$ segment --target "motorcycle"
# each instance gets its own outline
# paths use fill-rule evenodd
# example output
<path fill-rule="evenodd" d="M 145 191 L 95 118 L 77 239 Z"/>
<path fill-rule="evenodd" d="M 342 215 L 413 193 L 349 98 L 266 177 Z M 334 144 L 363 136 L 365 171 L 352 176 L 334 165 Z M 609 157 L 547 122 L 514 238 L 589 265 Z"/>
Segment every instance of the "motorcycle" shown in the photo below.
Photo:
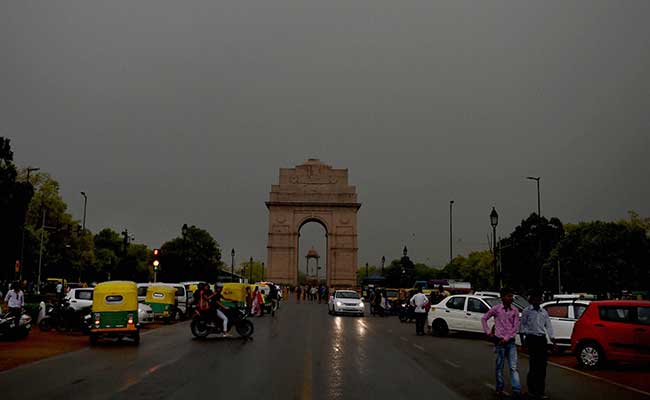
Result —
<path fill-rule="evenodd" d="M 191 331 L 194 336 L 201 339 L 205 338 L 210 334 L 219 334 L 223 333 L 222 323 L 215 313 L 207 312 L 200 314 L 198 313 L 193 317 L 191 325 Z M 250 337 L 254 331 L 254 326 L 252 322 L 247 319 L 248 315 L 246 311 L 242 309 L 230 309 L 224 311 L 228 319 L 228 327 L 229 331 L 234 325 L 236 331 L 241 337 L 246 338 Z"/>
<path fill-rule="evenodd" d="M 38 326 L 41 331 L 47 332 L 54 328 L 60 332 L 64 332 L 72 330 L 79 330 L 85 334 L 89 334 L 93 322 L 92 313 L 90 307 L 84 308 L 78 311 L 69 306 L 68 302 L 53 305 L 51 304 L 44 305 L 44 316 L 42 311 L 39 313 Z"/>
<path fill-rule="evenodd" d="M 28 336 L 31 329 L 31 323 L 32 319 L 29 315 L 22 313 L 18 326 L 15 326 L 15 316 L 10 313 L 0 314 L 0 338 L 20 339 L 24 338 Z"/>
<path fill-rule="evenodd" d="M 403 303 L 399 311 L 398 317 L 401 323 L 402 322 L 410 322 L 415 320 L 415 309 L 414 307 L 407 303 Z"/>

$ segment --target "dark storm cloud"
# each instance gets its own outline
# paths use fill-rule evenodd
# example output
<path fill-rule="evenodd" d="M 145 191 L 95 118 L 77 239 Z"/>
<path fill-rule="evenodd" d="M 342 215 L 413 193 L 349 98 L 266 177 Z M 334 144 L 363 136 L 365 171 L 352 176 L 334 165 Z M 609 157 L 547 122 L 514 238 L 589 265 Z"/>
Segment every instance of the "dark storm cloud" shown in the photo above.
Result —
<path fill-rule="evenodd" d="M 241 258 L 265 256 L 267 213 L 263 203 L 281 167 L 291 167 L 313 156 L 339 168 L 347 168 L 364 204 L 360 213 L 360 262 L 397 257 L 406 243 L 415 259 L 440 264 L 448 258 L 448 200 L 455 199 L 456 253 L 486 247 L 490 209 L 494 204 L 502 216 L 498 231 L 505 234 L 537 207 L 534 183 L 523 179 L 527 175 L 542 175 L 542 212 L 568 221 L 622 218 L 631 209 L 650 215 L 650 190 L 647 184 L 649 138 L 650 3 L 643 1 L 476 2 L 472 1 L 283 1 L 233 1 L 83 1 L 3 2 L 0 6 L 0 134 L 12 138 L 18 164 L 40 166 L 61 181 L 63 195 L 77 217 L 81 211 L 81 189 L 89 194 L 88 225 L 94 230 L 107 226 L 132 229 L 138 240 L 154 246 L 179 233 L 184 222 L 207 228 L 227 250 L 235 246 Z"/>

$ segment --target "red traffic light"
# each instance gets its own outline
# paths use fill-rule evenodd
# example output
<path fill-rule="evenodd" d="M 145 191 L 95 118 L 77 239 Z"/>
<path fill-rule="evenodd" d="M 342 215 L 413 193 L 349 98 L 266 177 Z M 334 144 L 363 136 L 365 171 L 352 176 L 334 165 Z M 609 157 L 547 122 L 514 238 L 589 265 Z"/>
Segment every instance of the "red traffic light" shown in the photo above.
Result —
<path fill-rule="evenodd" d="M 153 251 L 153 255 L 156 256 L 160 255 L 159 254 L 159 249 L 154 249 Z"/>

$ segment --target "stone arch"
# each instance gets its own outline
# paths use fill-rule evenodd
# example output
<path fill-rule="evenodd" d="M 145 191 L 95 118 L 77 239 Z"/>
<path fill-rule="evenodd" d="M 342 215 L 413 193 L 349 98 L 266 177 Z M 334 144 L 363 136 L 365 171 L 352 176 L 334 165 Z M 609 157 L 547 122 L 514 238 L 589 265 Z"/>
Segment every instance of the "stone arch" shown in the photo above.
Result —
<path fill-rule="evenodd" d="M 314 221 L 322 225 L 326 232 L 327 251 L 326 262 L 327 286 L 344 287 L 356 286 L 357 252 L 357 213 L 361 205 L 357 200 L 356 187 L 348 185 L 348 169 L 335 169 L 312 158 L 303 164 L 291 169 L 280 169 L 279 185 L 272 185 L 269 201 L 265 203 L 269 211 L 269 227 L 267 249 L 268 278 L 274 282 L 293 285 L 298 284 L 299 240 L 300 228 L 306 223 Z"/>

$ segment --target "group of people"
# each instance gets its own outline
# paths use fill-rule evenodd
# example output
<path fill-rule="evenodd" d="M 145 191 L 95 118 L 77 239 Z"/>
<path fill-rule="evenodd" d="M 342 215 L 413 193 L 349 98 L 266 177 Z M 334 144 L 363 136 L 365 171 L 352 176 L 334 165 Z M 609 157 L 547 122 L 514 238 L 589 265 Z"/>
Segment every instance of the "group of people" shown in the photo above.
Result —
<path fill-rule="evenodd" d="M 540 307 L 543 297 L 542 291 L 533 291 L 529 299 L 531 305 L 523 311 L 520 319 L 518 308 L 513 306 L 513 299 L 514 295 L 512 290 L 505 288 L 500 291 L 501 303 L 491 308 L 482 318 L 482 328 L 495 345 L 495 358 L 496 393 L 499 398 L 503 397 L 505 384 L 503 372 L 504 362 L 508 362 L 512 389 L 515 396 L 519 396 L 521 392 L 521 386 L 518 369 L 517 347 L 514 340 L 519 333 L 523 338 L 522 343 L 528 351 L 529 357 L 529 371 L 527 377 L 530 398 L 545 399 L 545 385 L 547 362 L 547 334 L 554 343 L 554 333 L 548 313 Z M 408 302 L 415 308 L 416 335 L 425 335 L 424 329 L 427 313 L 431 303 L 430 298 L 425 295 L 420 287 Z M 487 322 L 494 318 L 494 326 L 490 329 Z"/>
<path fill-rule="evenodd" d="M 307 285 L 302 285 L 290 289 L 295 293 L 297 302 L 300 303 L 300 301 L 308 301 L 312 303 L 317 301 L 320 305 L 323 302 L 327 302 L 328 298 L 329 291 L 326 285 L 321 285 L 317 286 Z"/>
<path fill-rule="evenodd" d="M 521 387 L 518 369 L 518 362 L 515 336 L 520 333 L 523 337 L 523 346 L 528 349 L 529 359 L 529 370 L 527 378 L 528 389 L 531 397 L 541 399 L 545 398 L 545 385 L 547 362 L 547 334 L 554 343 L 554 333 L 548 313 L 540 306 L 543 295 L 541 291 L 533 291 L 529 299 L 531 305 L 523 310 L 520 318 L 518 309 L 513 306 L 513 291 L 508 289 L 502 289 L 500 293 L 502 303 L 491 308 L 482 318 L 483 331 L 491 338 L 495 345 L 496 392 L 498 397 L 503 397 L 504 381 L 503 371 L 504 361 L 507 361 L 510 372 L 510 377 L 513 394 L 517 396 L 521 394 Z M 495 324 L 493 329 L 488 328 L 488 321 L 493 317 Z"/>

